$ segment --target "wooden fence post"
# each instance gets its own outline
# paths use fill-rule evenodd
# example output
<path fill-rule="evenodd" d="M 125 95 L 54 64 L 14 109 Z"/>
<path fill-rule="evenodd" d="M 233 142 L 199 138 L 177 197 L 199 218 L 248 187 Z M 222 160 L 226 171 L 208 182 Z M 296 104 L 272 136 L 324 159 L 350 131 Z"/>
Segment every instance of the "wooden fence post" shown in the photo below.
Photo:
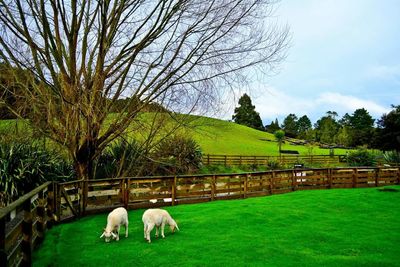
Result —
<path fill-rule="evenodd" d="M 83 195 L 83 204 L 82 215 L 85 215 L 86 213 L 86 209 L 88 201 L 88 181 L 86 180 L 83 181 L 84 184 L 82 193 Z"/>
<path fill-rule="evenodd" d="M 126 182 L 125 184 L 126 186 L 124 199 L 126 207 L 128 208 L 130 196 L 131 180 L 129 177 L 127 180 L 126 178 Z"/>
<path fill-rule="evenodd" d="M 54 185 L 56 185 L 55 189 L 56 195 L 55 204 L 56 202 L 55 210 L 56 208 L 56 221 L 58 221 L 59 222 L 61 218 L 61 185 L 57 183 Z"/>
<path fill-rule="evenodd" d="M 54 213 L 53 215 L 55 205 L 54 188 L 55 184 L 53 181 L 48 187 L 46 212 L 47 214 L 47 218 L 46 227 L 47 229 L 51 229 L 54 223 Z"/>
<path fill-rule="evenodd" d="M 0 219 L 0 262 L 6 266 L 7 264 L 7 254 L 5 245 L 6 235 L 6 216 L 4 216 L 4 217 Z"/>
<path fill-rule="evenodd" d="M 37 212 L 38 220 L 36 224 L 36 226 L 38 237 L 38 243 L 41 243 L 43 240 L 46 227 L 45 208 L 45 206 L 46 202 L 45 202 L 43 189 L 42 191 L 38 193 L 38 199 L 39 205 L 37 208 Z"/>
<path fill-rule="evenodd" d="M 210 154 L 208 154 L 207 157 L 207 165 L 210 165 Z"/>
<path fill-rule="evenodd" d="M 353 170 L 353 177 L 352 186 L 353 188 L 357 187 L 358 174 L 358 170 L 359 169 L 355 168 Z"/>
<path fill-rule="evenodd" d="M 397 184 L 400 184 L 400 167 L 397 167 Z"/>
<path fill-rule="evenodd" d="M 328 179 L 329 189 L 333 188 L 332 187 L 333 182 L 332 179 L 332 171 L 333 171 L 330 167 L 328 170 Z"/>
<path fill-rule="evenodd" d="M 246 176 L 245 174 L 244 188 L 244 192 L 243 197 L 246 198 L 247 198 L 248 182 L 248 178 L 251 177 L 251 174 L 247 174 Z"/>
<path fill-rule="evenodd" d="M 375 172 L 375 186 L 376 188 L 379 184 L 380 172 L 380 168 L 378 167 Z"/>
<path fill-rule="evenodd" d="M 273 190 L 274 184 L 273 186 L 275 177 L 275 171 L 272 171 L 272 177 L 270 177 L 270 183 L 269 190 L 271 195 L 273 194 Z"/>
<path fill-rule="evenodd" d="M 296 191 L 297 187 L 296 179 L 295 170 L 292 170 L 292 191 Z"/>
<path fill-rule="evenodd" d="M 120 202 L 125 208 L 126 209 L 127 209 L 126 200 L 126 182 L 124 178 L 120 180 Z"/>
<path fill-rule="evenodd" d="M 212 176 L 211 185 L 211 201 L 214 201 L 215 195 L 216 179 L 215 175 Z"/>
<path fill-rule="evenodd" d="M 226 168 L 227 164 L 227 155 L 225 155 L 224 158 L 224 165 Z"/>
<path fill-rule="evenodd" d="M 175 205 L 176 193 L 176 185 L 177 179 L 176 174 L 173 179 L 173 181 L 171 191 L 171 201 L 173 203 L 171 203 L 173 207 Z"/>
<path fill-rule="evenodd" d="M 32 223 L 31 202 L 31 198 L 29 198 L 23 203 L 24 217 L 22 224 L 22 228 L 23 238 L 21 242 L 21 248 L 23 257 L 22 260 L 22 265 L 25 266 L 31 266 L 32 262 Z"/>

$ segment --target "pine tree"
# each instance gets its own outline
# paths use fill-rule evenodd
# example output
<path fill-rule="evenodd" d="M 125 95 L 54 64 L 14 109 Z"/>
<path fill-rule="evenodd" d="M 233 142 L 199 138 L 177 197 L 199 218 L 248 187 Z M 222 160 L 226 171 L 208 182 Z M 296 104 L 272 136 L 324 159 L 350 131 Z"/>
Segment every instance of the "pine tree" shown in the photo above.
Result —
<path fill-rule="evenodd" d="M 255 111 L 255 107 L 256 106 L 252 105 L 252 102 L 250 98 L 247 94 L 244 94 L 239 100 L 239 107 L 235 108 L 235 113 L 232 117 L 232 120 L 236 123 L 243 125 L 260 130 L 264 130 L 263 127 L 262 121 L 258 112 Z"/>
<path fill-rule="evenodd" d="M 297 137 L 302 139 L 306 139 L 307 133 L 308 131 L 312 129 L 312 125 L 310 119 L 305 115 L 301 117 L 300 117 L 298 121 L 297 122 L 297 130 L 298 134 Z"/>
<path fill-rule="evenodd" d="M 298 134 L 297 123 L 298 118 L 297 117 L 295 114 L 290 114 L 284 119 L 283 123 L 282 128 L 285 132 L 285 134 L 289 137 L 295 138 L 297 135 Z"/>
<path fill-rule="evenodd" d="M 276 117 L 275 121 L 271 121 L 271 124 L 265 126 L 266 131 L 270 133 L 272 133 L 276 132 L 276 131 L 281 129 L 279 125 L 278 119 Z"/>

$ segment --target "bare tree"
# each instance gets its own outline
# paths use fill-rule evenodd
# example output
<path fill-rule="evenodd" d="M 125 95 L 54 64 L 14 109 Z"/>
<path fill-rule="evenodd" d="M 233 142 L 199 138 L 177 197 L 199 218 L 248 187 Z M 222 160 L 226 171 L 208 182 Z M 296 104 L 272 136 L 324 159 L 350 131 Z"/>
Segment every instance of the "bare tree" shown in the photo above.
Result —
<path fill-rule="evenodd" d="M 240 75 L 249 69 L 265 71 L 283 59 L 288 39 L 288 28 L 278 26 L 271 15 L 276 1 L 264 0 L 114 0 L 73 0 L 69 1 L 49 0 L 0 0 L 0 59 L 10 68 L 28 70 L 31 74 L 30 85 L 23 90 L 23 95 L 32 109 L 31 125 L 51 139 L 66 147 L 74 162 L 79 177 L 89 179 L 92 174 L 92 162 L 109 143 L 127 130 L 137 118 L 143 108 L 150 103 L 159 103 L 173 112 L 188 113 L 212 103 L 220 89 L 235 83 Z M 125 97 L 131 98 L 119 114 L 114 116 L 109 115 L 117 100 Z"/>

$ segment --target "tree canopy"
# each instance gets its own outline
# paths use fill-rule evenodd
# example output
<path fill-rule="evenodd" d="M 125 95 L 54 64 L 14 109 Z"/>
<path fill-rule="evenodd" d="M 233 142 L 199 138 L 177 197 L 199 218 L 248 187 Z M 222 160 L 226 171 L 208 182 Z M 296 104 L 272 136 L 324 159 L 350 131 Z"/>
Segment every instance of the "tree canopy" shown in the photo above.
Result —
<path fill-rule="evenodd" d="M 263 130 L 263 124 L 260 116 L 258 112 L 255 111 L 255 107 L 252 103 L 251 98 L 246 94 L 244 94 L 239 100 L 239 106 L 235 108 L 234 112 L 235 112 L 232 118 L 234 122 L 243 125 L 260 130 Z"/>
<path fill-rule="evenodd" d="M 142 134 L 158 130 L 161 123 L 149 123 L 148 129 L 143 129 L 143 125 L 132 126 L 145 105 L 156 102 L 169 110 L 170 114 L 206 111 L 211 107 L 223 88 L 236 85 L 243 72 L 255 66 L 266 72 L 284 58 L 288 42 L 288 29 L 268 20 L 272 16 L 274 1 L 262 0 L 183 1 L 179 0 L 150 0 L 136 1 L 132 0 L 44 1 L 0 0 L 0 61 L 13 69 L 23 69 L 30 73 L 30 88 L 24 88 L 20 93 L 32 110 L 32 118 L 30 122 L 35 129 L 65 147 L 74 162 L 79 177 L 87 179 L 93 176 L 92 163 L 111 142 L 122 135 L 130 127 L 130 131 L 138 131 Z M 130 98 L 117 116 L 108 116 L 120 98 Z M 147 138 L 154 139 L 155 134 L 151 133 Z"/>
<path fill-rule="evenodd" d="M 372 137 L 374 128 L 374 120 L 367 110 L 362 108 L 354 111 L 354 112 L 349 118 L 350 127 L 351 143 L 352 146 L 368 145 L 372 143 L 371 142 Z"/>
<path fill-rule="evenodd" d="M 383 114 L 381 118 L 378 121 L 378 133 L 377 142 L 376 146 L 381 149 L 386 150 L 393 150 L 400 151 L 400 105 L 394 106 L 393 104 L 392 109 L 388 114 Z"/>
<path fill-rule="evenodd" d="M 276 131 L 281 129 L 280 125 L 279 124 L 278 120 L 276 117 L 275 121 L 271 121 L 271 124 L 265 126 L 265 130 L 270 133 L 272 133 L 276 132 Z"/>
<path fill-rule="evenodd" d="M 292 137 L 296 137 L 298 133 L 298 126 L 297 122 L 298 118 L 297 117 L 295 114 L 289 114 L 284 120 L 282 126 L 282 128 L 287 136 Z"/>

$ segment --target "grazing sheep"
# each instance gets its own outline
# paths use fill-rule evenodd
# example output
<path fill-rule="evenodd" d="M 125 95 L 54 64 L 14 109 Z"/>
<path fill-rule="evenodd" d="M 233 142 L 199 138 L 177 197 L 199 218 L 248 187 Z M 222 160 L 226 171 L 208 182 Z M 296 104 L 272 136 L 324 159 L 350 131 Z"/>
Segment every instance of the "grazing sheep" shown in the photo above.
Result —
<path fill-rule="evenodd" d="M 105 242 L 109 242 L 112 237 L 118 241 L 119 241 L 119 236 L 120 226 L 123 225 L 125 226 L 125 237 L 128 237 L 128 214 L 125 208 L 122 207 L 114 209 L 112 212 L 110 212 L 107 218 L 107 225 L 105 229 L 104 227 L 104 231 L 100 238 L 105 237 Z"/>
<path fill-rule="evenodd" d="M 150 244 L 151 240 L 150 237 L 150 233 L 154 227 L 155 225 L 156 227 L 156 237 L 158 237 L 158 233 L 160 226 L 161 228 L 161 234 L 162 238 L 165 238 L 164 232 L 164 228 L 165 224 L 169 225 L 172 232 L 174 232 L 175 228 L 179 231 L 178 225 L 177 224 L 167 211 L 160 209 L 149 209 L 144 212 L 144 213 L 142 217 L 142 220 L 144 224 L 144 237 Z"/>

